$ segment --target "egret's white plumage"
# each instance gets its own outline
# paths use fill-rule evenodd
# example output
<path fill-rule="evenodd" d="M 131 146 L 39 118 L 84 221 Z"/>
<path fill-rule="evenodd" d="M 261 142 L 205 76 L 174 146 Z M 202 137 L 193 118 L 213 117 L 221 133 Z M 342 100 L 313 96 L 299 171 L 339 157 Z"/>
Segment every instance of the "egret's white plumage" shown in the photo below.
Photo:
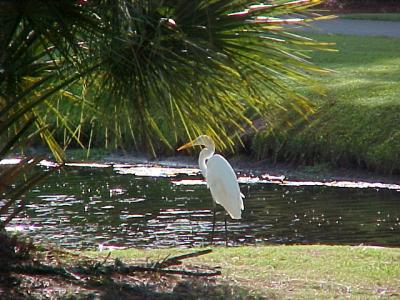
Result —
<path fill-rule="evenodd" d="M 231 166 L 225 158 L 218 154 L 214 155 L 215 149 L 214 143 L 211 138 L 205 135 L 203 135 L 177 149 L 180 150 L 196 145 L 200 145 L 204 146 L 199 155 L 199 166 L 204 177 L 211 192 L 213 200 L 224 208 L 233 219 L 241 219 L 241 212 L 244 208 L 243 200 L 244 196 L 240 191 L 240 190 L 236 175 Z"/>
<path fill-rule="evenodd" d="M 242 197 L 236 175 L 230 165 L 225 158 L 220 155 L 214 155 L 207 161 L 207 175 L 206 179 L 214 201 L 224 207 L 224 208 L 233 219 L 241 219 L 241 212 L 244 208 Z"/>

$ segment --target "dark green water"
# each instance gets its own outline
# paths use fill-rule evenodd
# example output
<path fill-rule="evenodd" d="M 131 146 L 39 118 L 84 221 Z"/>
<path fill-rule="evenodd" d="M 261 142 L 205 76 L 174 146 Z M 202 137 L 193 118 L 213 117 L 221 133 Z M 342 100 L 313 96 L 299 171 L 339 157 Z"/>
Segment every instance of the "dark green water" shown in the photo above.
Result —
<path fill-rule="evenodd" d="M 26 232 L 37 240 L 55 243 L 68 248 L 96 248 L 100 246 L 145 247 L 193 246 L 208 244 L 212 225 L 212 200 L 210 192 L 204 184 L 188 185 L 177 185 L 172 182 L 181 179 L 201 179 L 200 175 L 191 176 L 182 174 L 177 177 L 158 177 L 136 176 L 129 174 L 119 174 L 115 168 L 97 168 L 69 167 L 60 173 L 54 174 L 27 196 L 28 204 L 25 213 L 15 220 L 9 230 L 18 229 Z M 253 184 L 241 184 L 241 189 L 245 196 L 245 209 L 242 220 L 228 220 L 229 241 L 231 245 L 266 243 L 274 244 L 311 243 L 348 244 L 374 244 L 392 246 L 400 246 L 400 192 L 395 190 L 327 187 L 323 186 L 284 186 L 268 183 L 257 183 Z M 224 215 L 220 207 L 215 238 L 216 243 L 224 243 L 225 236 L 223 223 Z"/>

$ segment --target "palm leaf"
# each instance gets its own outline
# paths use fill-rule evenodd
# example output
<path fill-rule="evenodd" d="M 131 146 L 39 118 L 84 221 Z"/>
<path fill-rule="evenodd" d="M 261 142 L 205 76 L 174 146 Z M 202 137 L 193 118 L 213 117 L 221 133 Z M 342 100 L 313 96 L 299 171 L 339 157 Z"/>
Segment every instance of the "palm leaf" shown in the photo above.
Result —
<path fill-rule="evenodd" d="M 233 139 L 252 122 L 245 114 L 249 111 L 258 112 L 259 117 L 268 117 L 271 106 L 294 109 L 303 115 L 312 109 L 305 96 L 293 91 L 295 85 L 313 85 L 310 74 L 325 72 L 308 61 L 307 57 L 311 51 L 329 46 L 292 33 L 287 24 L 306 24 L 313 16 L 305 10 L 321 2 L 316 0 L 292 1 L 276 1 L 271 5 L 248 5 L 249 1 L 198 0 L 194 1 L 121 1 L 113 2 L 112 9 L 103 11 L 104 6 L 112 4 L 107 0 L 97 7 L 99 16 L 109 29 L 104 36 L 105 42 L 109 47 L 97 49 L 104 63 L 97 74 L 101 98 L 107 100 L 101 104 L 108 112 L 113 105 L 115 111 L 129 110 L 129 121 L 119 120 L 121 128 L 125 122 L 131 124 L 135 131 L 134 135 L 144 144 L 149 146 L 160 141 L 170 141 L 175 135 L 175 142 L 187 135 L 192 137 L 201 133 L 208 133 L 218 140 L 221 147 L 232 147 Z M 120 113 L 114 116 L 120 119 Z"/>

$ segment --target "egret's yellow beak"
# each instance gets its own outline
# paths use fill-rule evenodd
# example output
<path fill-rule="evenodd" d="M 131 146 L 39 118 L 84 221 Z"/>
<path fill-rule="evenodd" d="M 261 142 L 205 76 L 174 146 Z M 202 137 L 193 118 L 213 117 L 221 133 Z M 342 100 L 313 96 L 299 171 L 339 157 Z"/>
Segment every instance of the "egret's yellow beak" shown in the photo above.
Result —
<path fill-rule="evenodd" d="M 194 146 L 194 141 L 191 141 L 187 143 L 178 148 L 177 151 L 180 151 L 187 148 Z"/>

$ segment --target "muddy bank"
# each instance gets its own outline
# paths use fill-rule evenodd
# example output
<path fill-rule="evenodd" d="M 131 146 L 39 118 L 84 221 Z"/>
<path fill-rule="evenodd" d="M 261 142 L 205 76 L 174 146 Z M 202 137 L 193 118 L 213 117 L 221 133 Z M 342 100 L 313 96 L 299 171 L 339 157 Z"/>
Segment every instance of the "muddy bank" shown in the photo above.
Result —
<path fill-rule="evenodd" d="M 400 175 L 385 175 L 363 170 L 340 168 L 336 168 L 326 165 L 320 165 L 310 166 L 287 164 L 279 163 L 273 164 L 267 160 L 258 161 L 250 157 L 241 155 L 237 156 L 226 157 L 230 162 L 236 171 L 238 171 L 254 175 L 264 174 L 266 173 L 273 176 L 283 176 L 287 180 L 303 180 L 328 182 L 333 181 L 349 181 L 378 182 L 392 184 L 400 184 Z M 181 155 L 177 156 L 162 157 L 157 159 L 151 159 L 142 154 L 135 154 L 131 155 L 119 153 L 114 153 L 98 159 L 102 162 L 107 163 L 143 163 L 158 164 L 166 166 L 182 166 L 197 167 L 197 152 L 190 156 Z"/>
<path fill-rule="evenodd" d="M 400 175 L 387 175 L 369 171 L 364 169 L 338 168 L 327 164 L 309 165 L 305 165 L 278 163 L 272 163 L 268 160 L 256 160 L 252 157 L 240 154 L 240 155 L 225 156 L 237 172 L 244 173 L 255 176 L 263 174 L 267 174 L 278 177 L 283 177 L 287 180 L 300 181 L 319 181 L 323 182 L 340 181 L 357 181 L 371 183 L 400 184 Z M 129 164 L 156 164 L 164 166 L 179 167 L 198 167 L 197 159 L 198 157 L 198 152 L 194 152 L 190 155 L 179 154 L 175 156 L 165 156 L 154 159 L 142 153 L 128 153 L 119 151 L 108 154 L 95 154 L 90 159 L 85 159 L 84 151 L 74 152 L 67 151 L 67 162 L 84 162 L 114 164 L 114 163 Z M 53 160 L 52 155 L 42 149 L 35 149 L 35 151 L 27 154 L 35 156 L 40 155 L 51 161 Z M 7 158 L 21 157 L 21 155 L 13 154 Z"/>

